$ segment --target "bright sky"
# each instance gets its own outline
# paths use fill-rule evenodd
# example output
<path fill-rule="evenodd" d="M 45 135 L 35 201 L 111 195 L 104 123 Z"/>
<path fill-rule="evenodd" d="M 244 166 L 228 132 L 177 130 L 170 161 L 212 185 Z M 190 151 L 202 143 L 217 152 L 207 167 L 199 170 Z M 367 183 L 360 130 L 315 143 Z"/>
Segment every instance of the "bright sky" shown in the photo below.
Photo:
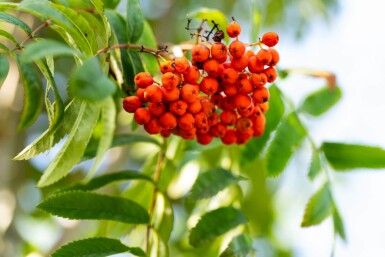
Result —
<path fill-rule="evenodd" d="M 337 141 L 351 143 L 359 143 L 378 146 L 385 148 L 385 121 L 383 113 L 385 109 L 385 27 L 384 2 L 376 0 L 343 0 L 340 13 L 329 27 L 323 24 L 315 26 L 303 42 L 297 44 L 280 42 L 281 63 L 283 67 L 300 67 L 317 68 L 336 72 L 338 82 L 344 93 L 342 101 L 331 111 L 322 118 L 309 123 L 311 131 L 317 142 L 328 141 Z M 385 206 L 384 202 L 385 188 L 385 169 L 383 170 L 359 170 L 347 173 L 339 173 L 334 176 L 333 191 L 345 223 L 348 240 L 347 244 L 337 241 L 335 257 L 385 257 Z M 304 159 L 292 162 L 283 186 L 278 193 L 280 203 L 288 205 L 288 200 L 292 205 L 293 213 L 282 213 L 283 221 L 291 221 L 280 225 L 280 229 L 285 228 L 281 236 L 286 240 L 291 240 L 299 249 L 296 256 L 311 257 L 321 257 L 330 256 L 332 240 L 332 225 L 330 219 L 319 226 L 307 229 L 299 228 L 302 209 L 314 187 L 308 181 L 300 179 L 306 173 L 297 170 L 300 164 L 303 168 Z M 282 89 L 290 95 L 294 97 L 304 90 L 314 90 L 320 83 L 312 79 L 308 79 L 298 76 L 281 85 Z M 301 185 L 300 192 L 290 193 L 294 185 Z"/>

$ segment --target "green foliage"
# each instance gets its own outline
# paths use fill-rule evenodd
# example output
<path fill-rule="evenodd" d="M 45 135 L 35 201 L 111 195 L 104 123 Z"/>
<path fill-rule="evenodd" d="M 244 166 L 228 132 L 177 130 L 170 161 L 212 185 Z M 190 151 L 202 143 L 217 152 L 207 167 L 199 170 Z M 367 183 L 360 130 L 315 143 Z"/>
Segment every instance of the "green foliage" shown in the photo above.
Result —
<path fill-rule="evenodd" d="M 72 242 L 68 244 L 63 246 L 52 254 L 52 257 L 71 257 L 75 256 L 80 257 L 103 257 L 107 256 L 121 253 L 128 252 L 136 256 L 145 256 L 145 253 L 140 248 L 134 247 L 128 247 L 121 243 L 119 240 L 107 238 L 89 238 Z"/>
<path fill-rule="evenodd" d="M 242 234 L 238 236 L 234 238 L 233 238 L 229 245 L 223 253 L 221 253 L 220 257 L 246 257 L 250 252 L 254 251 L 254 250 L 252 246 L 252 240 L 249 236 L 245 234 Z"/>
<path fill-rule="evenodd" d="M 205 172 L 199 175 L 192 188 L 188 197 L 188 200 L 193 202 L 200 199 L 205 198 L 211 197 L 215 195 L 220 191 L 231 185 L 236 183 L 244 178 L 234 176 L 230 171 L 220 168 L 216 168 Z"/>
<path fill-rule="evenodd" d="M 74 122 L 67 139 L 59 152 L 51 162 L 40 179 L 37 185 L 39 187 L 44 187 L 54 183 L 68 174 L 75 165 L 78 164 L 85 150 L 92 133 L 92 131 L 99 117 L 100 111 L 100 103 L 83 102 L 78 110 L 78 114 Z"/>
<path fill-rule="evenodd" d="M 75 97 L 91 101 L 96 101 L 104 99 L 109 96 L 113 94 L 116 90 L 116 86 L 114 82 L 106 76 L 101 67 L 97 57 L 93 57 L 88 59 L 80 66 L 74 71 L 70 79 L 69 88 L 71 94 Z"/>
<path fill-rule="evenodd" d="M 83 183 L 74 185 L 67 188 L 64 190 L 76 190 L 89 191 L 98 189 L 111 183 L 122 181 L 139 179 L 146 180 L 150 182 L 153 182 L 151 178 L 148 176 L 140 173 L 136 171 L 126 170 L 125 171 L 115 172 L 106 174 L 96 177 L 92 179 L 88 182 L 84 184 Z"/>
<path fill-rule="evenodd" d="M 75 49 L 72 48 L 67 45 L 53 40 L 49 40 L 45 39 L 46 40 L 41 40 L 27 46 L 24 51 L 22 56 L 22 60 L 26 62 L 28 62 L 32 61 L 36 59 L 44 58 L 47 56 L 66 56 L 81 55 L 81 53 Z"/>
<path fill-rule="evenodd" d="M 321 148 L 325 155 L 327 160 L 331 165 L 334 169 L 342 171 L 360 168 L 369 168 L 374 169 L 385 168 L 385 150 L 378 147 L 359 145 L 341 143 L 329 142 L 324 142 Z"/>
<path fill-rule="evenodd" d="M 199 247 L 209 243 L 219 236 L 238 226 L 239 225 L 244 224 L 248 221 L 246 219 L 241 211 L 232 207 L 221 207 L 221 208 L 211 211 L 203 215 L 195 227 L 191 231 L 189 239 L 190 244 L 195 247 Z"/>
<path fill-rule="evenodd" d="M 313 149 L 311 161 L 310 163 L 308 175 L 310 179 L 314 179 L 322 170 L 321 159 L 320 154 L 317 149 Z"/>
<path fill-rule="evenodd" d="M 126 223 L 145 224 L 149 222 L 149 217 L 147 212 L 143 207 L 132 201 L 124 198 L 104 195 L 82 191 L 67 191 L 55 194 L 46 199 L 38 205 L 38 208 L 57 216 L 72 219 L 78 219 L 82 220 L 86 219 L 97 220 L 112 220 Z"/>
<path fill-rule="evenodd" d="M 341 89 L 337 86 L 336 86 L 332 88 L 326 86 L 307 96 L 302 105 L 300 108 L 303 111 L 313 116 L 319 116 L 326 112 L 331 108 L 339 101 L 342 96 L 342 94 Z"/>
<path fill-rule="evenodd" d="M 332 197 L 328 183 L 325 183 L 322 188 L 313 195 L 307 204 L 303 219 L 301 226 L 306 227 L 319 224 L 326 218 L 332 214 L 334 209 L 334 206 Z"/>
<path fill-rule="evenodd" d="M 24 22 L 18 18 L 12 15 L 5 13 L 1 12 L 3 13 L 0 13 L 0 20 L 1 20 L 8 23 L 12 24 L 20 28 L 25 31 L 29 36 L 32 32 L 31 28 Z"/>
<path fill-rule="evenodd" d="M 283 120 L 281 125 L 279 126 L 273 139 L 267 151 L 266 161 L 268 176 L 276 177 L 282 173 L 291 157 L 295 151 L 300 145 L 303 139 L 305 138 L 306 132 L 303 127 L 303 126 L 295 113 L 291 113 Z"/>
<path fill-rule="evenodd" d="M 143 32 L 144 24 L 144 19 L 142 11 L 138 0 L 128 0 L 127 3 L 127 35 L 129 42 L 135 42 L 139 39 Z"/>
<path fill-rule="evenodd" d="M 6 56 L 2 55 L 0 55 L 0 89 L 3 84 L 8 74 L 10 66 L 9 67 L 9 62 Z"/>
<path fill-rule="evenodd" d="M 38 73 L 35 67 L 32 63 L 22 62 L 18 56 L 17 61 L 19 69 L 20 74 L 22 78 L 24 89 L 24 105 L 22 115 L 19 124 L 19 130 L 22 130 L 28 127 L 35 122 L 39 115 L 41 111 L 43 104 L 44 93 L 42 82 Z"/>

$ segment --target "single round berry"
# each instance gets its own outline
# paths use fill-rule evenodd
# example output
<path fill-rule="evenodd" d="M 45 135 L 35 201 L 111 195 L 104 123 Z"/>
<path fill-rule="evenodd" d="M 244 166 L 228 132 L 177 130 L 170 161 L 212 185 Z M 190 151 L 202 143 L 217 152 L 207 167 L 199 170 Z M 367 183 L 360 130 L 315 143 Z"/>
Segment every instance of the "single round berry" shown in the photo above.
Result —
<path fill-rule="evenodd" d="M 137 96 L 128 96 L 123 99 L 123 107 L 126 112 L 133 113 L 140 107 L 141 107 L 142 103 L 140 100 L 141 99 Z"/>
<path fill-rule="evenodd" d="M 277 77 L 277 73 L 274 67 L 270 67 L 266 68 L 263 72 L 266 76 L 267 78 L 267 82 L 271 83 L 274 82 Z"/>
<path fill-rule="evenodd" d="M 224 144 L 229 145 L 235 143 L 237 139 L 237 135 L 235 130 L 231 129 L 227 129 L 227 130 L 224 135 L 221 139 Z"/>
<path fill-rule="evenodd" d="M 269 47 L 273 47 L 278 43 L 279 39 L 279 37 L 277 33 L 273 32 L 266 32 L 262 37 L 262 43 Z"/>
<path fill-rule="evenodd" d="M 161 101 L 162 99 L 162 93 L 161 88 L 154 84 L 149 86 L 145 89 L 144 96 L 145 100 L 152 103 L 157 103 Z"/>
<path fill-rule="evenodd" d="M 200 90 L 206 94 L 208 95 L 212 95 L 216 93 L 218 91 L 219 85 L 218 81 L 214 78 L 210 77 L 204 77 L 201 82 L 200 85 Z"/>
<path fill-rule="evenodd" d="M 153 84 L 153 78 L 150 73 L 146 72 L 140 72 L 134 77 L 134 81 L 136 85 L 140 88 L 145 88 Z"/>
<path fill-rule="evenodd" d="M 196 134 L 197 140 L 198 143 L 203 145 L 207 145 L 211 143 L 213 139 L 213 136 L 211 134 L 207 133 L 201 134 L 203 133 L 198 133 Z"/>
<path fill-rule="evenodd" d="M 272 57 L 271 62 L 267 65 L 272 66 L 274 66 L 279 62 L 280 58 L 279 54 L 277 50 L 273 48 L 270 48 L 269 50 Z"/>
<path fill-rule="evenodd" d="M 186 102 L 182 100 L 178 100 L 171 103 L 170 102 L 169 108 L 170 112 L 179 116 L 183 115 L 186 111 L 188 106 Z"/>
<path fill-rule="evenodd" d="M 159 123 L 162 128 L 166 130 L 175 128 L 177 125 L 177 119 L 173 113 L 169 112 L 164 112 L 159 118 Z"/>
<path fill-rule="evenodd" d="M 234 41 L 229 45 L 229 51 L 232 56 L 236 58 L 239 58 L 245 53 L 246 49 L 245 44 L 242 42 L 238 40 Z"/>
<path fill-rule="evenodd" d="M 174 66 L 176 72 L 181 74 L 185 74 L 189 71 L 190 67 L 190 64 L 188 60 L 184 57 L 178 57 L 177 59 L 176 57 L 173 63 L 173 67 Z"/>
<path fill-rule="evenodd" d="M 212 58 L 216 60 L 220 63 L 224 63 L 227 60 L 228 54 L 226 45 L 223 43 L 216 43 L 211 46 L 211 52 Z"/>
<path fill-rule="evenodd" d="M 194 46 L 191 53 L 192 57 L 193 60 L 197 62 L 202 62 L 206 61 L 209 58 L 210 54 L 210 50 L 207 46 L 200 44 Z"/>
<path fill-rule="evenodd" d="M 181 78 L 177 75 L 173 73 L 169 72 L 168 72 L 164 74 L 163 75 L 161 79 L 162 81 L 162 85 L 165 89 L 170 90 L 175 88 L 180 84 L 181 80 Z"/>
<path fill-rule="evenodd" d="M 162 128 L 159 123 L 158 119 L 154 117 L 151 117 L 150 121 L 145 124 L 144 123 L 144 127 L 145 131 L 149 133 L 150 134 L 158 134 L 162 129 Z"/>
<path fill-rule="evenodd" d="M 145 108 L 141 107 L 137 109 L 136 110 L 134 114 L 134 118 L 135 122 L 139 124 L 139 125 L 143 125 L 150 121 L 151 117 L 151 114 L 149 110 Z"/>
<path fill-rule="evenodd" d="M 226 31 L 229 37 L 234 38 L 239 36 L 241 32 L 241 28 L 239 24 L 235 21 L 233 21 L 227 26 Z"/>

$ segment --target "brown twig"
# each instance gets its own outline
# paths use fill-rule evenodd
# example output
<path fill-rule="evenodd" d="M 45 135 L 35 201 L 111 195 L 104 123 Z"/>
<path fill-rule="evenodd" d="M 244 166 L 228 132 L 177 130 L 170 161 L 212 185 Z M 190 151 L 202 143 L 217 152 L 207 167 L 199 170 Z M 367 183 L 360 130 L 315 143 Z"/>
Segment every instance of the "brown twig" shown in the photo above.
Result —
<path fill-rule="evenodd" d="M 10 52 L 14 52 L 15 50 L 19 50 L 23 48 L 24 44 L 29 40 L 33 38 L 34 38 L 37 33 L 38 32 L 42 29 L 49 26 L 51 22 L 51 19 L 49 19 L 47 20 L 41 24 L 36 28 L 15 48 Z"/>

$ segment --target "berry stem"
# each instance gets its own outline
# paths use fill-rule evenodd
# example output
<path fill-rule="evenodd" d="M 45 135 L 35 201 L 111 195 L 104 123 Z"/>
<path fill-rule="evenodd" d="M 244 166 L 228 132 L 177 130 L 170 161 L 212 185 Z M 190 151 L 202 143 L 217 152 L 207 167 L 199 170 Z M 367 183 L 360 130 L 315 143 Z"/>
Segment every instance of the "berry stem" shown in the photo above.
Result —
<path fill-rule="evenodd" d="M 158 185 L 161 174 L 162 168 L 164 163 L 167 147 L 167 139 L 163 137 L 163 141 L 161 145 L 160 150 L 158 154 L 158 158 L 153 177 L 154 184 L 154 188 L 152 192 L 151 202 L 149 210 L 150 221 L 148 225 L 147 224 L 146 239 L 146 255 L 150 257 L 150 240 L 152 221 L 155 208 L 158 190 Z"/>
<path fill-rule="evenodd" d="M 15 52 L 14 51 L 23 49 L 24 44 L 29 40 L 35 37 L 35 36 L 38 32 L 44 28 L 49 26 L 51 22 L 51 19 L 49 19 L 47 20 L 41 24 L 30 33 L 23 41 L 14 48 L 11 52 Z"/>

